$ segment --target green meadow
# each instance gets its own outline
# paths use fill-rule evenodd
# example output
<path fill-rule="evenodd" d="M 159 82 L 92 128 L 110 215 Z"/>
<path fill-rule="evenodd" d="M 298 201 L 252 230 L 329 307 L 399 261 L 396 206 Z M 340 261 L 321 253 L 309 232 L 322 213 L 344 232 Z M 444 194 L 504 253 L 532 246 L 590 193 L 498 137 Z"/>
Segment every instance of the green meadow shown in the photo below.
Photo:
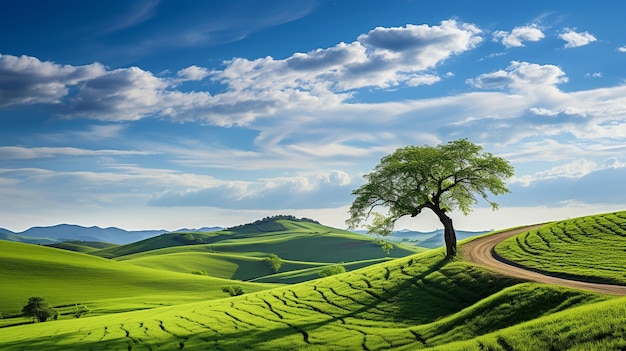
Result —
<path fill-rule="evenodd" d="M 211 233 L 212 242 L 189 245 L 177 245 L 133 252 L 107 259 L 88 254 L 17 243 L 0 242 L 2 283 L 2 314 L 11 313 L 30 296 L 44 295 L 54 307 L 78 301 L 110 308 L 106 314 L 90 313 L 80 318 L 65 316 L 56 321 L 0 328 L 0 350 L 243 350 L 414 350 L 419 349 L 460 350 L 623 350 L 626 346 L 626 297 L 618 297 L 524 281 L 495 273 L 457 258 L 448 261 L 441 249 L 413 252 L 397 257 L 344 260 L 364 265 L 350 268 L 346 273 L 317 279 L 309 272 L 336 261 L 299 244 L 290 250 L 284 233 L 260 232 L 258 240 L 234 236 L 254 233 Z M 281 284 L 225 279 L 237 275 L 237 267 L 259 263 L 269 252 L 276 253 L 293 269 L 261 276 L 270 280 L 272 276 L 303 274 L 307 279 L 297 283 Z M 621 245 L 614 240 L 626 223 L 626 214 L 620 213 L 587 217 L 602 221 L 609 216 L 617 226 L 604 226 L 604 235 L 597 235 L 595 240 L 604 242 L 607 247 Z M 231 298 L 219 290 L 226 282 L 241 285 L 247 293 Z M 173 297 L 168 306 L 158 307 L 146 302 L 151 296 L 165 305 L 163 297 Z M 32 276 L 25 281 L 34 290 L 19 290 L 29 271 Z M 357 243 L 342 246 L 350 257 L 357 258 L 351 249 Z M 190 274 L 185 271 L 203 267 L 206 275 Z M 560 222 L 564 228 L 569 223 L 580 223 L 581 218 Z M 22 298 L 4 306 L 5 297 Z M 626 265 L 626 258 L 623 254 L 614 265 Z M 540 262 L 550 268 L 549 253 Z M 579 240 L 570 240 L 570 244 L 582 250 Z M 561 265 L 561 258 L 556 258 L 552 265 Z M 587 277 L 594 267 L 585 267 Z M 586 244 L 589 254 L 596 249 Z M 605 267 L 598 265 L 598 276 Z M 221 235 L 231 239 L 216 240 Z M 4 262 L 14 262 L 6 269 Z M 311 262 L 311 255 L 320 260 Z"/>
<path fill-rule="evenodd" d="M 496 246 L 496 253 L 506 259 L 528 267 L 551 273 L 570 275 L 585 280 L 622 284 L 626 284 L 626 212 L 619 212 L 578 218 L 551 223 L 536 230 L 530 231 L 516 237 L 510 238 Z"/>

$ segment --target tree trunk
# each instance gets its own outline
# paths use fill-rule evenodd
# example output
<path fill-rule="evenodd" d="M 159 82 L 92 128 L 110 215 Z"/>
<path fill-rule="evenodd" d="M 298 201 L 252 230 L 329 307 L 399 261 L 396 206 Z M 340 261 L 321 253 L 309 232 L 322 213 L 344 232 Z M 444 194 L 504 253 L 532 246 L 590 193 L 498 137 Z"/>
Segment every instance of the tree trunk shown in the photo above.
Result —
<path fill-rule="evenodd" d="M 457 242 L 456 235 L 451 218 L 445 215 L 446 219 L 444 223 L 444 235 L 446 247 L 446 256 L 451 257 L 455 256 L 457 252 Z"/>
<path fill-rule="evenodd" d="M 446 215 L 444 210 L 435 208 L 433 210 L 437 215 L 444 227 L 444 236 L 446 248 L 446 257 L 454 257 L 457 252 L 457 243 L 456 234 L 453 225 L 452 219 Z"/>

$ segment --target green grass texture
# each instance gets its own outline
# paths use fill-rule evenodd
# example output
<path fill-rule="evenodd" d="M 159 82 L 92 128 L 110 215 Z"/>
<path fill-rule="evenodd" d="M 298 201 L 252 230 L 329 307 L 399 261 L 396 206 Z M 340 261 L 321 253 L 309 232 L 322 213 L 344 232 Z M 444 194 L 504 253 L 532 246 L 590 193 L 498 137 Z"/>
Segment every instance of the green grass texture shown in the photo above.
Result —
<path fill-rule="evenodd" d="M 0 313 L 5 319 L 18 313 L 32 295 L 45 297 L 52 306 L 86 304 L 95 313 L 108 313 L 156 307 L 224 297 L 226 295 L 220 290 L 223 286 L 233 284 L 231 280 L 158 270 L 65 250 L 30 244 L 19 243 L 0 240 L 0 279 L 2 286 L 0 293 Z M 237 282 L 247 291 L 253 292 L 277 286 L 270 284 Z"/>
<path fill-rule="evenodd" d="M 496 246 L 495 253 L 506 259 L 528 267 L 551 273 L 568 275 L 584 280 L 622 284 L 626 284 L 626 212 L 618 212 L 583 217 L 555 222 L 506 240 Z"/>
<path fill-rule="evenodd" d="M 100 256 L 111 257 L 116 260 L 157 269 L 183 273 L 198 272 L 209 276 L 246 281 L 250 280 L 274 283 L 296 283 L 317 278 L 319 272 L 325 266 L 332 264 L 342 264 L 348 270 L 360 268 L 371 264 L 426 251 L 420 247 L 396 244 L 388 255 L 370 237 L 309 222 L 294 222 L 286 220 L 277 220 L 280 230 L 271 232 L 252 232 L 250 227 L 240 232 L 228 231 L 208 233 L 185 233 L 187 240 L 195 244 L 183 244 L 175 238 L 178 234 L 167 234 L 135 243 L 90 253 Z M 262 261 L 271 254 L 277 254 L 283 262 L 277 275 Z"/>
<path fill-rule="evenodd" d="M 626 350 L 626 297 L 615 297 L 579 290 L 527 282 L 498 274 L 459 259 L 447 260 L 441 248 L 396 259 L 384 261 L 334 276 L 288 285 L 266 285 L 240 296 L 217 298 L 209 296 L 206 301 L 184 301 L 187 293 L 179 290 L 179 305 L 104 315 L 90 314 L 79 319 L 67 317 L 57 321 L 0 328 L 0 350 L 7 350 L 367 350 L 551 350 Z M 39 265 L 58 261 L 68 266 L 72 260 L 81 260 L 76 266 L 96 265 L 97 270 L 104 269 L 96 261 L 114 264 L 122 277 L 133 272 L 161 272 L 147 285 L 154 289 L 160 279 L 166 283 L 169 274 L 197 279 L 216 279 L 149 268 L 72 252 L 72 257 L 56 257 Z M 127 298 L 121 297 L 119 307 L 137 308 Z M 620 228 L 626 220 L 621 212 L 614 221 Z M 38 283 L 55 284 L 51 274 Z M 242 250 L 251 259 L 259 258 L 255 252 Z M 101 278 L 110 284 L 113 277 L 103 272 Z M 23 252 L 29 259 L 34 260 L 33 252 Z M 66 275 L 76 274 L 73 267 L 67 269 Z M 190 286 L 187 291 L 191 295 L 196 287 Z M 598 236 L 612 242 L 612 236 Z M 138 296 L 136 303 L 150 295 Z M 58 304 L 46 295 L 52 306 Z M 9 252 L 21 247 L 7 247 Z M 14 244 L 36 248 L 36 245 Z M 578 224 L 581 219 L 568 220 Z M 558 256 L 553 264 L 560 264 Z M 293 271 L 307 271 L 316 267 Z M 159 296 L 170 294 L 162 291 Z"/>
<path fill-rule="evenodd" d="M 561 319 L 575 325 L 571 332 L 599 345 L 614 343 L 614 335 L 598 329 L 587 319 L 587 324 L 569 319 L 586 317 L 590 309 L 605 316 L 602 323 L 612 330 L 623 331 L 617 336 L 624 337 L 623 299 L 613 299 L 592 293 L 532 283 L 524 283 L 460 261 L 447 261 L 440 249 L 429 252 L 378 264 L 335 276 L 230 298 L 112 315 L 17 326 L 2 330 L 1 350 L 45 349 L 50 350 L 168 350 L 180 349 L 209 350 L 380 350 L 402 349 L 409 350 L 440 346 L 446 350 L 449 343 L 464 342 L 453 347 L 457 349 L 480 349 L 480 345 L 492 345 L 494 350 L 508 350 L 505 345 L 522 345 L 515 349 L 527 350 L 522 335 L 541 334 L 544 339 L 533 342 L 534 346 L 560 341 L 558 330 Z M 569 334 L 562 334 L 565 342 Z"/>

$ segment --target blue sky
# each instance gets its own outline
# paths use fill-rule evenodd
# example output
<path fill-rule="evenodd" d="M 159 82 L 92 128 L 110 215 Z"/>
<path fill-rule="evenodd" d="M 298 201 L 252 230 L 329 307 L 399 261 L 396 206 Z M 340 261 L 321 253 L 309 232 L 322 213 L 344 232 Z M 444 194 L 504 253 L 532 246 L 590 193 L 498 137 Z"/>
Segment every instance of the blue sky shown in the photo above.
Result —
<path fill-rule="evenodd" d="M 626 43 L 624 17 L 626 2 L 527 1 L 517 4 L 494 1 L 220 1 L 162 0 L 126 1 L 25 0 L 0 4 L 0 227 L 20 231 L 30 227 L 66 223 L 130 229 L 163 229 L 240 224 L 278 213 L 314 218 L 325 224 L 344 229 L 352 190 L 363 183 L 362 175 L 370 171 L 384 155 L 406 145 L 434 145 L 463 137 L 510 161 L 517 171 L 508 184 L 512 193 L 495 198 L 501 208 L 494 212 L 481 202 L 468 217 L 453 213 L 456 226 L 464 230 L 484 230 L 626 209 Z M 401 220 L 397 227 L 430 230 L 440 227 L 434 215 Z"/>

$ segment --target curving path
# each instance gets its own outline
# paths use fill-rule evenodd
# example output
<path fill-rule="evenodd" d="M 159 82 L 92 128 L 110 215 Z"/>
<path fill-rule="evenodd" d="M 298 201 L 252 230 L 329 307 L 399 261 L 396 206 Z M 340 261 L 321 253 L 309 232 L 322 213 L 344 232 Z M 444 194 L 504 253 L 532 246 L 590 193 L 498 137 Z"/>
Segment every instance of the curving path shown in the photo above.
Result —
<path fill-rule="evenodd" d="M 516 229 L 488 236 L 470 241 L 463 245 L 462 250 L 462 256 L 466 261 L 478 264 L 492 270 L 503 274 L 537 282 L 564 286 L 608 294 L 617 295 L 626 295 L 626 286 L 586 282 L 567 277 L 559 277 L 548 275 L 512 264 L 507 263 L 494 257 L 494 253 L 493 248 L 502 241 L 510 237 L 521 233 L 527 231 L 541 227 L 544 224 L 540 224 Z"/>

